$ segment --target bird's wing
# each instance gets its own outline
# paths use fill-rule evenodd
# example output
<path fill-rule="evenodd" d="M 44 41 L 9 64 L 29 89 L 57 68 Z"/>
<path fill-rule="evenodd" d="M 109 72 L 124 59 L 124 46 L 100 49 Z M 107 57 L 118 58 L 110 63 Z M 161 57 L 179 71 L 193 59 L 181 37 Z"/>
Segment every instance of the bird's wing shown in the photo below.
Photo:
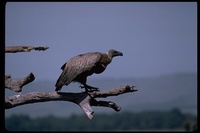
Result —
<path fill-rule="evenodd" d="M 86 71 L 92 70 L 90 69 L 95 66 L 96 62 L 97 64 L 99 60 L 100 62 L 101 57 L 101 53 L 97 52 L 90 52 L 92 53 L 81 54 L 74 57 L 67 61 L 61 68 L 63 71 L 60 76 L 58 80 L 57 81 L 56 86 L 61 86 L 66 84 L 67 85 L 78 75 Z"/>

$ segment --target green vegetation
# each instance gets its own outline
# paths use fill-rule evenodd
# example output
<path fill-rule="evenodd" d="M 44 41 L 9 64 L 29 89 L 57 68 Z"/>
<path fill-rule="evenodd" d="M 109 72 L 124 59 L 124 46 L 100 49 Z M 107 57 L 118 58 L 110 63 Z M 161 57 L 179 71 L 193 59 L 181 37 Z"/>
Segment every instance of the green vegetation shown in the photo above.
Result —
<path fill-rule="evenodd" d="M 148 111 L 135 113 L 131 112 L 116 113 L 110 114 L 95 114 L 93 119 L 89 120 L 85 115 L 72 115 L 67 118 L 62 118 L 51 116 L 49 116 L 34 118 L 24 115 L 13 115 L 5 119 L 5 126 L 7 130 L 12 131 L 117 131 L 121 130 L 125 131 L 136 130 L 138 131 L 143 130 L 180 130 L 184 131 L 193 130 L 188 128 L 194 126 L 197 121 L 197 117 L 193 115 L 181 113 L 179 109 L 173 109 L 169 111 Z"/>

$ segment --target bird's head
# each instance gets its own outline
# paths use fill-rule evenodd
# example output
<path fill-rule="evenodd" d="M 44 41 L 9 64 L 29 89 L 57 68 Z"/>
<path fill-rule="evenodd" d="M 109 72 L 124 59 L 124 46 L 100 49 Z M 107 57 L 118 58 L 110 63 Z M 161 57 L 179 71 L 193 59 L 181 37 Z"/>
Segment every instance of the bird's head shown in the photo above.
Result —
<path fill-rule="evenodd" d="M 116 56 L 123 56 L 123 53 L 119 51 L 113 50 L 115 49 L 110 49 L 107 54 L 108 54 L 108 56 L 112 58 Z"/>

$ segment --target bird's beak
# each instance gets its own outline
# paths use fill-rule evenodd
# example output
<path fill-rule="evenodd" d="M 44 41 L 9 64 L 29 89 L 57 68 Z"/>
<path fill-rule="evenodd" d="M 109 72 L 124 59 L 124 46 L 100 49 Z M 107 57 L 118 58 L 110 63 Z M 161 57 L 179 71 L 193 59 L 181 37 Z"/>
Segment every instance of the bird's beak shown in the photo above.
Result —
<path fill-rule="evenodd" d="M 118 56 L 123 56 L 123 53 L 118 51 Z"/>

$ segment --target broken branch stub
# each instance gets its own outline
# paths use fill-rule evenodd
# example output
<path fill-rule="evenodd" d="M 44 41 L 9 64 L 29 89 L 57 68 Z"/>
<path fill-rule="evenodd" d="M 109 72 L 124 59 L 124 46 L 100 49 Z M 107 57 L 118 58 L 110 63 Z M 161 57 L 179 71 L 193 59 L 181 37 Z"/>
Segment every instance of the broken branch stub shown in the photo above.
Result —
<path fill-rule="evenodd" d="M 8 89 L 12 90 L 16 92 L 20 92 L 22 91 L 22 87 L 27 84 L 31 82 L 35 79 L 35 77 L 33 73 L 28 74 L 26 77 L 25 77 L 21 79 L 17 80 L 13 80 L 11 77 L 11 75 L 6 75 L 5 78 L 5 88 Z"/>

